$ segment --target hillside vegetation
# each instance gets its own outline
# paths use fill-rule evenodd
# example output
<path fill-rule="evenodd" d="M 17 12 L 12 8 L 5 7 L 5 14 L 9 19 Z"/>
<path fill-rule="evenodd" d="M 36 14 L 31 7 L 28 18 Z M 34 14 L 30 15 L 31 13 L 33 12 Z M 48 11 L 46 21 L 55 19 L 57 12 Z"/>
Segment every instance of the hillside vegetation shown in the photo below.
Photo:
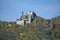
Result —
<path fill-rule="evenodd" d="M 12 22 L 0 21 L 0 40 L 60 40 L 60 17 L 58 15 L 58 17 L 50 19 L 45 19 L 41 17 L 37 17 L 31 24 L 27 24 L 24 26 L 17 25 L 16 22 Z"/>

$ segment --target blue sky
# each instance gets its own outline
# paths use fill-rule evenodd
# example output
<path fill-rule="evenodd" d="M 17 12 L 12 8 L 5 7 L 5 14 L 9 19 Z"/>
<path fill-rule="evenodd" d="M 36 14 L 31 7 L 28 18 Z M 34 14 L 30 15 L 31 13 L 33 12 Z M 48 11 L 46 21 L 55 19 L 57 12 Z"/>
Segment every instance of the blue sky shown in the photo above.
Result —
<path fill-rule="evenodd" d="M 28 11 L 30 11 L 30 10 L 35 12 L 37 15 L 47 19 L 49 19 L 56 16 L 60 15 L 60 0 L 0 0 L 0 20 L 5 21 L 15 21 L 20 18 L 22 11 L 25 13 Z"/>

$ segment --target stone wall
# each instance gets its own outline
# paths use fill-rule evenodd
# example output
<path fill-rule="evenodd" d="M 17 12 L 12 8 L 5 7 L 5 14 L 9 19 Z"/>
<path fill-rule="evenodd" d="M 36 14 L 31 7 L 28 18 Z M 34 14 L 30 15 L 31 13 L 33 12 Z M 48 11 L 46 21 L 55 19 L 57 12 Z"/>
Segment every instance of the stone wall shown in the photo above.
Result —
<path fill-rule="evenodd" d="M 18 25 L 23 25 L 24 27 L 24 20 L 21 20 L 16 22 Z"/>

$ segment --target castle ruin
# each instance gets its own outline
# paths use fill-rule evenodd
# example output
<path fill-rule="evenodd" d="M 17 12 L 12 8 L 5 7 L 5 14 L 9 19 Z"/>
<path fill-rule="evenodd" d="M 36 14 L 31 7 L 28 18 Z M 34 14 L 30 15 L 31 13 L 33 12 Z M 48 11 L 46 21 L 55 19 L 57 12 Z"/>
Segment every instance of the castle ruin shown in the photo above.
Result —
<path fill-rule="evenodd" d="M 32 23 L 33 20 L 37 17 L 35 13 L 33 12 L 35 11 L 29 11 L 25 14 L 27 15 L 24 15 L 23 11 L 22 14 L 20 18 L 21 19 L 19 19 L 16 21 L 17 25 L 21 25 L 24 26 L 25 24 Z"/>

